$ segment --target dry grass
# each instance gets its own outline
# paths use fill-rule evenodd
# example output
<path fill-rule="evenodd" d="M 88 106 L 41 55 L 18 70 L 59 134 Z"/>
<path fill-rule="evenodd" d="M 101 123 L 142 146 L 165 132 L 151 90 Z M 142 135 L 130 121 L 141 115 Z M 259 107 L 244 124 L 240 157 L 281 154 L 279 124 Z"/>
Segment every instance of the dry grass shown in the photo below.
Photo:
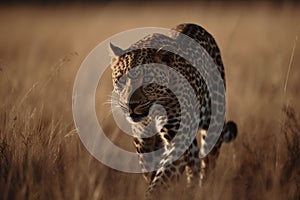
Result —
<path fill-rule="evenodd" d="M 72 85 L 77 71 L 83 59 L 94 46 L 111 35 L 130 28 L 146 26 L 170 27 L 182 22 L 193 22 L 203 25 L 215 36 L 221 48 L 226 70 L 228 101 L 228 118 L 237 121 L 239 128 L 239 137 L 234 143 L 223 145 L 219 161 L 213 176 L 209 180 L 203 190 L 194 195 L 214 199 L 300 199 L 300 165 L 299 161 L 300 149 L 300 122 L 297 115 L 300 111 L 299 97 L 300 93 L 299 80 L 300 49 L 295 40 L 300 31 L 299 16 L 299 7 L 286 4 L 281 5 L 261 4 L 238 5 L 218 4 L 165 4 L 154 4 L 129 5 L 121 4 L 106 4 L 94 6 L 46 7 L 33 6 L 29 7 L 0 7 L 0 98 L 0 199 L 142 199 L 146 185 L 141 175 L 121 173 L 106 167 L 91 157 L 78 139 L 73 122 L 71 106 Z M 112 117 L 107 115 L 109 109 L 102 104 L 107 98 L 111 89 L 108 70 L 106 77 L 101 80 L 102 89 L 98 93 L 98 110 L 99 120 L 111 139 L 124 148 L 133 149 L 130 138 L 122 135 L 110 122 Z"/>

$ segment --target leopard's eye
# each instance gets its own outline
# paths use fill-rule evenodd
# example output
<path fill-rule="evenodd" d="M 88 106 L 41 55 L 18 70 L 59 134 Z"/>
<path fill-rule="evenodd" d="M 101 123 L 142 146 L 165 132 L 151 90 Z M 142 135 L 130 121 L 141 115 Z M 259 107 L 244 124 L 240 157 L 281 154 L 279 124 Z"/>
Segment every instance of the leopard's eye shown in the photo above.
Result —
<path fill-rule="evenodd" d="M 132 69 L 133 70 L 129 70 L 128 73 L 128 78 L 132 79 L 136 79 L 140 77 L 141 73 L 141 71 L 140 70 Z"/>
<path fill-rule="evenodd" d="M 152 77 L 150 76 L 145 76 L 143 80 L 144 83 L 150 83 L 152 79 Z"/>
<path fill-rule="evenodd" d="M 119 86 L 124 86 L 126 83 L 126 76 L 124 76 L 126 75 L 122 76 L 118 79 L 117 84 Z"/>

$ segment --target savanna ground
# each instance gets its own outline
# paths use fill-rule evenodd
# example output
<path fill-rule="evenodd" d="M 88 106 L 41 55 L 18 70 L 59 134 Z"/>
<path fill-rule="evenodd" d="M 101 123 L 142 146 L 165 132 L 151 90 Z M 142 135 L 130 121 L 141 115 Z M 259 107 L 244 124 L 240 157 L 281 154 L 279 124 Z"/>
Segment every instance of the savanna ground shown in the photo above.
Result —
<path fill-rule="evenodd" d="M 297 39 L 300 32 L 300 6 L 285 4 L 276 5 L 268 3 L 262 4 L 237 4 L 169 3 L 147 3 L 139 4 L 111 3 L 94 5 L 50 6 L 6 6 L 0 7 L 0 132 L 0 199 L 142 199 L 146 185 L 141 175 L 118 172 L 103 165 L 91 156 L 84 147 L 77 136 L 72 116 L 72 89 L 77 70 L 85 57 L 97 44 L 114 34 L 131 28 L 153 26 L 169 28 L 183 22 L 193 22 L 202 25 L 214 35 L 221 49 L 226 70 L 227 86 L 227 119 L 235 120 L 239 128 L 239 135 L 234 143 L 224 144 L 213 177 L 208 180 L 204 188 L 195 194 L 196 198 L 221 199 L 300 199 L 300 123 L 298 114 L 300 114 L 300 50 Z M 102 103 L 108 99 L 111 88 L 109 69 L 101 82 L 97 96 L 97 104 L 99 120 L 108 136 L 117 144 L 123 148 L 134 151 L 131 139 L 123 135 L 114 125 L 107 105 Z M 175 197 L 179 200 L 185 196 L 184 192 L 176 192 Z"/>

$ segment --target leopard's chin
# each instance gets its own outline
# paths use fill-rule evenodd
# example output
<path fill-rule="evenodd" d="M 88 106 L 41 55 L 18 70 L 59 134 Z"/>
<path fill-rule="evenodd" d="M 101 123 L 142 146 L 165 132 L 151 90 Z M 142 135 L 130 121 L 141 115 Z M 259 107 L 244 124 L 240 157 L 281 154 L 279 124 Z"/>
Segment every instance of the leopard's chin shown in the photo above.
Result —
<path fill-rule="evenodd" d="M 133 121 L 133 119 L 129 116 L 127 116 L 126 119 L 130 124 L 137 124 L 137 122 Z"/>
<path fill-rule="evenodd" d="M 146 117 L 140 118 L 141 117 L 137 118 L 133 118 L 129 116 L 127 116 L 126 119 L 130 124 L 134 124 L 133 125 L 138 123 L 144 120 L 145 118 Z"/>

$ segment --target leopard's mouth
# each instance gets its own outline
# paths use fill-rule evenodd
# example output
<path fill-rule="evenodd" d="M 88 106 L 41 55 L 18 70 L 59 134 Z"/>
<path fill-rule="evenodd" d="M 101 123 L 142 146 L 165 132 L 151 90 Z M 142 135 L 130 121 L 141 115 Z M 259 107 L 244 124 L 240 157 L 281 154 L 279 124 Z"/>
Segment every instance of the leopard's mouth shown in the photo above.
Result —
<path fill-rule="evenodd" d="M 142 114 L 140 115 L 133 112 L 134 113 L 132 113 L 129 115 L 133 122 L 140 122 L 144 120 L 148 115 L 149 114 Z"/>
<path fill-rule="evenodd" d="M 149 109 L 151 106 L 151 102 L 147 102 L 142 104 L 138 103 L 129 103 L 129 115 L 131 118 L 133 122 L 138 122 L 142 121 L 147 117 L 149 113 Z"/>

